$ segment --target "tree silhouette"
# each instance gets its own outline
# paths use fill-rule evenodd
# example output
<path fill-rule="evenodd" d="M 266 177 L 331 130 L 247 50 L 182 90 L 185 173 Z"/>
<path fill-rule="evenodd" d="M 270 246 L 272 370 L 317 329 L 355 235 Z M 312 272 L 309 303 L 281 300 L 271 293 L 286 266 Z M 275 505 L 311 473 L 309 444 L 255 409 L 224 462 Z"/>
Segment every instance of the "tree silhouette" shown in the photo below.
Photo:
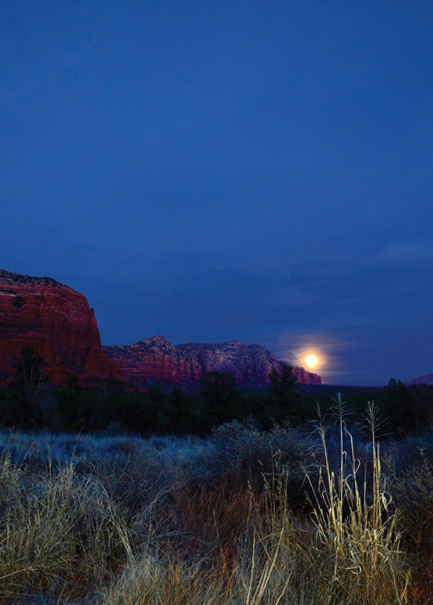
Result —
<path fill-rule="evenodd" d="M 213 371 L 206 374 L 202 381 L 200 392 L 200 396 L 204 405 L 204 410 L 209 426 L 216 426 L 229 421 L 242 419 L 243 410 L 243 397 L 241 392 L 237 388 L 236 380 L 224 372 L 219 372 Z"/>
<path fill-rule="evenodd" d="M 283 365 L 280 371 L 274 368 L 268 375 L 271 382 L 271 386 L 269 400 L 269 408 L 268 412 L 276 422 L 281 422 L 289 418 L 296 421 L 301 420 L 301 395 L 295 388 L 297 380 L 293 373 L 293 368 L 289 365 Z"/>
<path fill-rule="evenodd" d="M 20 357 L 16 363 L 16 373 L 14 383 L 11 392 L 10 404 L 5 411 L 4 423 L 10 426 L 17 426 L 22 429 L 29 429 L 41 426 L 42 422 L 43 411 L 41 406 L 42 394 L 42 387 L 48 380 L 43 371 L 45 360 L 34 351 L 33 347 L 30 346 L 22 349 Z"/>

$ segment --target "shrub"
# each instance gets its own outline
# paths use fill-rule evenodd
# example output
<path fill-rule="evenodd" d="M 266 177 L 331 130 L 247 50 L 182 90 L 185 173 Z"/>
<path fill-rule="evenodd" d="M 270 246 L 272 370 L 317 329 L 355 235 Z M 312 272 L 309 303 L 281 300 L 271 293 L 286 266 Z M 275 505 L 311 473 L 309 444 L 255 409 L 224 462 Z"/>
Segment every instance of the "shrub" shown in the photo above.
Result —
<path fill-rule="evenodd" d="M 243 484 L 249 483 L 253 489 L 263 491 L 265 483 L 276 473 L 283 472 L 286 478 L 286 486 L 292 507 L 302 506 L 305 500 L 304 493 L 305 473 L 311 464 L 311 440 L 299 430 L 288 426 L 276 426 L 269 432 L 260 431 L 254 424 L 244 424 L 234 421 L 214 429 L 212 436 L 215 444 L 214 463 L 214 473 L 222 475 L 232 474 Z"/>

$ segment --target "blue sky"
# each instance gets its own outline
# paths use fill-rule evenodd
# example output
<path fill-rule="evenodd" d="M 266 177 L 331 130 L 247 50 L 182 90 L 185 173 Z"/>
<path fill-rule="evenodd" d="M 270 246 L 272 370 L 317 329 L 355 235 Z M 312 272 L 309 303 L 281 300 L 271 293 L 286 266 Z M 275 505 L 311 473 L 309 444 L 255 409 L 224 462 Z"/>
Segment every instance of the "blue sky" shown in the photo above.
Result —
<path fill-rule="evenodd" d="M 239 341 L 262 344 L 291 363 L 299 363 L 305 351 L 317 351 L 321 360 L 318 370 L 328 384 L 385 385 L 391 377 L 406 380 L 433 372 L 433 170 L 433 4 L 429 1 L 269 1 L 63 0 L 3 0 L 0 18 L 0 200 L 0 268 L 19 273 L 52 277 L 85 294 L 95 311 L 103 344 L 130 344 L 160 332 L 172 343 Z"/>

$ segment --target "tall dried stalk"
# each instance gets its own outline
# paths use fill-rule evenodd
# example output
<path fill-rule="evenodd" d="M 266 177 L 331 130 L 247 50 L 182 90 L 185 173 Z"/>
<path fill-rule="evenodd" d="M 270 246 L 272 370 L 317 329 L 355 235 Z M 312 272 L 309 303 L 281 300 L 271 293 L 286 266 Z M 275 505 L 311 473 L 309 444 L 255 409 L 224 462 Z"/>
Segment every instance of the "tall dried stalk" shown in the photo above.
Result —
<path fill-rule="evenodd" d="M 363 481 L 359 476 L 360 462 L 355 453 L 353 437 L 346 427 L 343 401 L 339 393 L 336 403 L 336 412 L 338 420 L 340 454 L 339 469 L 336 474 L 331 468 L 326 438 L 326 427 L 322 416 L 319 422 L 319 430 L 324 456 L 324 467 L 321 471 L 317 488 L 310 482 L 314 497 L 313 521 L 317 531 L 317 543 L 313 552 L 327 565 L 331 564 L 331 573 L 321 572 L 329 580 L 331 588 L 346 596 L 347 603 L 361 604 L 402 604 L 406 602 L 407 577 L 404 571 L 404 556 L 400 549 L 400 535 L 396 527 L 396 517 L 390 506 L 391 499 L 386 490 L 385 480 L 381 472 L 380 447 L 376 437 L 377 425 L 377 409 L 371 401 L 367 407 L 366 419 L 371 441 L 372 471 L 371 487 L 369 491 L 365 473 Z M 345 448 L 345 437 L 349 443 L 349 447 Z"/>

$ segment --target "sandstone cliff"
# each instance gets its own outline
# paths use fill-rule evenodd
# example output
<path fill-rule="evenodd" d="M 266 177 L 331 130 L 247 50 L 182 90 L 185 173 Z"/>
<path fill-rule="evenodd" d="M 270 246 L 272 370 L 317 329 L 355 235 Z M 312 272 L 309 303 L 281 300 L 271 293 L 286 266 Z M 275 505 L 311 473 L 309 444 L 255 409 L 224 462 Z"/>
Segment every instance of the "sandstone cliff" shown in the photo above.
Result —
<path fill-rule="evenodd" d="M 190 385 L 199 382 L 206 373 L 212 371 L 224 372 L 232 376 L 242 388 L 258 388 L 266 386 L 269 381 L 268 374 L 274 368 L 280 369 L 282 364 L 266 347 L 258 345 L 245 345 L 238 341 L 232 341 L 216 344 L 206 344 L 190 343 L 173 346 L 163 336 L 159 335 L 154 337 L 145 339 L 131 346 L 117 346 L 103 347 L 104 352 L 124 373 L 127 378 L 146 387 L 154 381 L 169 385 Z M 296 366 L 294 373 L 302 384 L 321 384 L 321 377 Z"/>
<path fill-rule="evenodd" d="M 102 380 L 112 377 L 124 379 L 122 374 L 101 349 L 99 332 L 93 310 L 89 306 L 86 298 L 72 289 L 59 283 L 53 279 L 24 276 L 0 270 L 0 378 L 4 383 L 14 375 L 14 365 L 24 347 L 32 346 L 37 354 L 43 356 L 46 362 L 46 373 L 56 385 L 72 374 L 77 375 L 81 381 L 94 380 Z"/>

